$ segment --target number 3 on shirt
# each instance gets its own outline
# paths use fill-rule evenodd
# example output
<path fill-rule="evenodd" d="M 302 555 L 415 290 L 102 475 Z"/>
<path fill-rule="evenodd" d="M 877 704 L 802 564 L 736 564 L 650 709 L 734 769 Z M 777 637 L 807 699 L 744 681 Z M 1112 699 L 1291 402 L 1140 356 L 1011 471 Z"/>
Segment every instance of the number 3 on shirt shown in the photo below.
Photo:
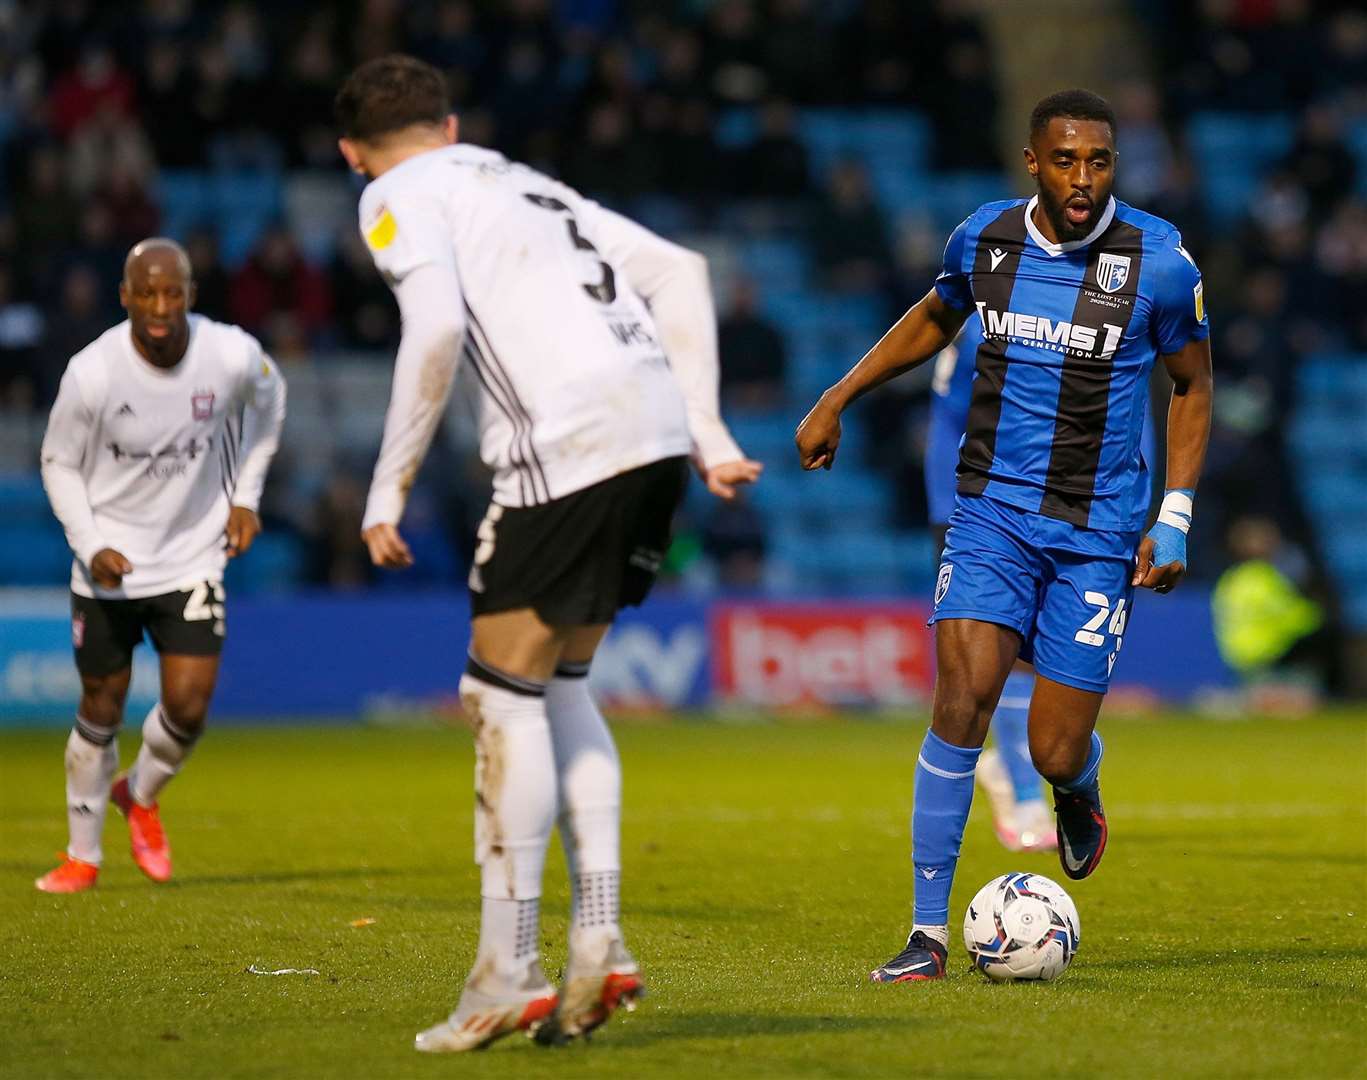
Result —
<path fill-rule="evenodd" d="M 571 241 L 576 250 L 591 253 L 595 258 L 598 254 L 596 247 L 580 234 L 577 222 L 569 206 L 557 198 L 525 192 L 524 197 L 533 204 L 541 208 L 554 212 L 568 214 L 566 220 Z M 598 258 L 597 262 L 602 275 L 601 280 L 595 284 L 584 283 L 582 287 L 591 298 L 601 303 L 610 304 L 616 300 L 615 273 L 610 265 Z"/>

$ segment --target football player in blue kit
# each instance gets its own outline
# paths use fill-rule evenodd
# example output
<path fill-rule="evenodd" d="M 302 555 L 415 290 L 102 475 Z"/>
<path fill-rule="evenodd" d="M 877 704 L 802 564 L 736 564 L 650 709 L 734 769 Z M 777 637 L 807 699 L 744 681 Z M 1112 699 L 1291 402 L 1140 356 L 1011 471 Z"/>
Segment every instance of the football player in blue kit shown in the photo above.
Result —
<path fill-rule="evenodd" d="M 1042 852 L 1058 848 L 1053 815 L 1042 797 L 1040 777 L 1033 764 L 1029 746 L 1027 720 L 1034 678 L 1031 666 L 1019 659 L 1007 679 L 989 725 L 996 747 L 985 749 L 977 762 L 976 779 L 991 803 L 996 836 L 1007 850 Z M 966 320 L 956 340 L 935 357 L 924 465 L 929 523 L 936 542 L 937 563 L 943 553 L 948 524 L 956 500 L 956 472 L 971 401 L 977 351 L 983 342 L 981 321 L 975 313 Z M 1154 433 L 1150 415 L 1146 409 L 1141 446 L 1144 461 L 1153 461 Z"/>
<path fill-rule="evenodd" d="M 1098 779 L 1103 747 L 1095 723 L 1126 628 L 1135 586 L 1168 593 L 1186 572 L 1186 538 L 1210 428 L 1212 375 L 1201 275 L 1172 224 L 1115 200 L 1111 193 L 1117 160 L 1115 116 L 1105 100 L 1085 90 L 1068 90 L 1044 98 L 1032 112 L 1025 162 L 1038 194 L 983 205 L 953 231 L 935 284 L 840 381 L 826 391 L 798 428 L 795 443 L 804 469 L 831 468 L 839 445 L 841 412 L 859 396 L 941 352 L 975 311 L 983 331 L 958 469 L 958 488 L 935 590 L 936 682 L 931 719 L 915 769 L 913 819 L 914 917 L 906 947 L 870 974 L 877 983 L 941 978 L 947 960 L 949 899 L 979 758 L 993 712 L 1016 659 L 1030 661 L 1036 673 L 1027 723 L 1034 766 L 1053 787 L 1060 862 L 1068 878 L 1085 879 L 1099 864 L 1108 838 Z M 1160 357 L 1174 384 L 1167 426 L 1167 489 L 1156 522 L 1144 534 L 1149 502 L 1149 473 L 1140 451 L 1150 372 Z"/>

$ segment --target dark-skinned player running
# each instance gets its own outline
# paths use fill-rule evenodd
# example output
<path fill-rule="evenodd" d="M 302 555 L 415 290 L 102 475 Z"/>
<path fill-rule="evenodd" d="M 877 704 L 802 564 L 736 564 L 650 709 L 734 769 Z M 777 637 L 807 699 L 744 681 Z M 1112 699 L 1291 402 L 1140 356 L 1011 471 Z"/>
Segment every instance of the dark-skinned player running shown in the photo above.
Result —
<path fill-rule="evenodd" d="M 1185 541 L 1209 432 L 1213 380 L 1201 278 L 1174 225 L 1115 200 L 1111 193 L 1117 160 L 1115 117 L 1107 102 L 1086 90 L 1069 90 L 1044 98 L 1032 112 L 1024 163 L 1038 190 L 1033 198 L 988 203 L 973 213 L 951 234 L 937 282 L 840 381 L 826 391 L 798 428 L 796 444 L 804 469 L 831 468 L 836 457 L 843 409 L 873 388 L 923 362 L 948 345 L 975 309 L 983 323 L 968 421 L 957 468 L 957 493 L 935 591 L 936 680 L 932 716 L 915 771 L 913 820 L 914 912 L 912 932 L 903 951 L 870 974 L 877 983 L 940 978 L 946 969 L 949 897 L 973 790 L 974 769 L 1006 677 L 1019 657 L 1037 671 L 1027 727 L 1033 764 L 1053 786 L 1060 861 L 1068 878 L 1083 879 L 1097 869 L 1108 832 L 1097 780 L 1103 745 L 1094 728 L 1130 615 L 1134 587 L 1170 592 L 1186 571 Z M 1140 447 L 1149 372 L 1160 357 L 1175 386 L 1168 417 L 1166 492 L 1156 521 L 1146 533 L 1151 482 Z"/>
<path fill-rule="evenodd" d="M 159 813 L 158 796 L 184 763 L 203 731 L 227 626 L 222 576 L 226 560 L 248 550 L 261 527 L 256 511 L 284 416 L 285 389 L 278 372 L 250 334 L 191 314 L 196 294 L 190 260 L 178 243 L 151 237 L 130 250 L 119 290 L 128 318 L 71 358 L 53 408 L 42 450 L 42 480 L 72 549 L 72 638 L 83 693 L 65 752 L 69 842 L 62 864 L 35 882 L 43 892 L 70 893 L 94 886 L 102 858 L 101 831 L 109 800 L 127 817 L 134 861 L 149 878 L 165 882 L 172 874 L 171 854 Z M 143 722 L 143 744 L 129 772 L 117 778 L 117 737 L 129 688 L 133 650 L 147 634 L 160 656 L 160 697 Z"/>

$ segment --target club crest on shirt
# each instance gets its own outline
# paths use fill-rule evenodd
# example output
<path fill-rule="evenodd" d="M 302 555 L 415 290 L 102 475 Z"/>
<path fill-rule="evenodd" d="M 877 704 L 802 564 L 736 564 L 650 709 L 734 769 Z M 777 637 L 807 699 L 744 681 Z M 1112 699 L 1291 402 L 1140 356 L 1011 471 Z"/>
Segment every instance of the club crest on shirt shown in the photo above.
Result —
<path fill-rule="evenodd" d="M 1099 258 L 1096 273 L 1096 282 L 1100 289 L 1108 294 L 1114 293 L 1123 288 L 1128 279 L 1131 262 L 1131 256 L 1102 253 Z"/>
<path fill-rule="evenodd" d="M 197 421 L 204 421 L 212 418 L 215 395 L 213 391 L 199 391 L 192 394 L 191 398 L 192 410 L 192 418 Z"/>
<path fill-rule="evenodd" d="M 947 593 L 954 568 L 952 563 L 941 563 L 938 574 L 934 596 L 934 603 L 937 607 Z"/>

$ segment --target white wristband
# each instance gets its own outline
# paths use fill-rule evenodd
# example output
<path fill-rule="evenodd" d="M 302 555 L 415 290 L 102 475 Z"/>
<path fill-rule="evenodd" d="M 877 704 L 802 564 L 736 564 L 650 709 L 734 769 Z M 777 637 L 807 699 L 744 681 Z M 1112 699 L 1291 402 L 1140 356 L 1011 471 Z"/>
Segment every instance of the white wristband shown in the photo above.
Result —
<path fill-rule="evenodd" d="M 1188 533 L 1193 515 L 1193 501 L 1191 496 L 1181 491 L 1169 491 L 1165 495 L 1156 521 L 1180 530 L 1184 535 Z"/>

